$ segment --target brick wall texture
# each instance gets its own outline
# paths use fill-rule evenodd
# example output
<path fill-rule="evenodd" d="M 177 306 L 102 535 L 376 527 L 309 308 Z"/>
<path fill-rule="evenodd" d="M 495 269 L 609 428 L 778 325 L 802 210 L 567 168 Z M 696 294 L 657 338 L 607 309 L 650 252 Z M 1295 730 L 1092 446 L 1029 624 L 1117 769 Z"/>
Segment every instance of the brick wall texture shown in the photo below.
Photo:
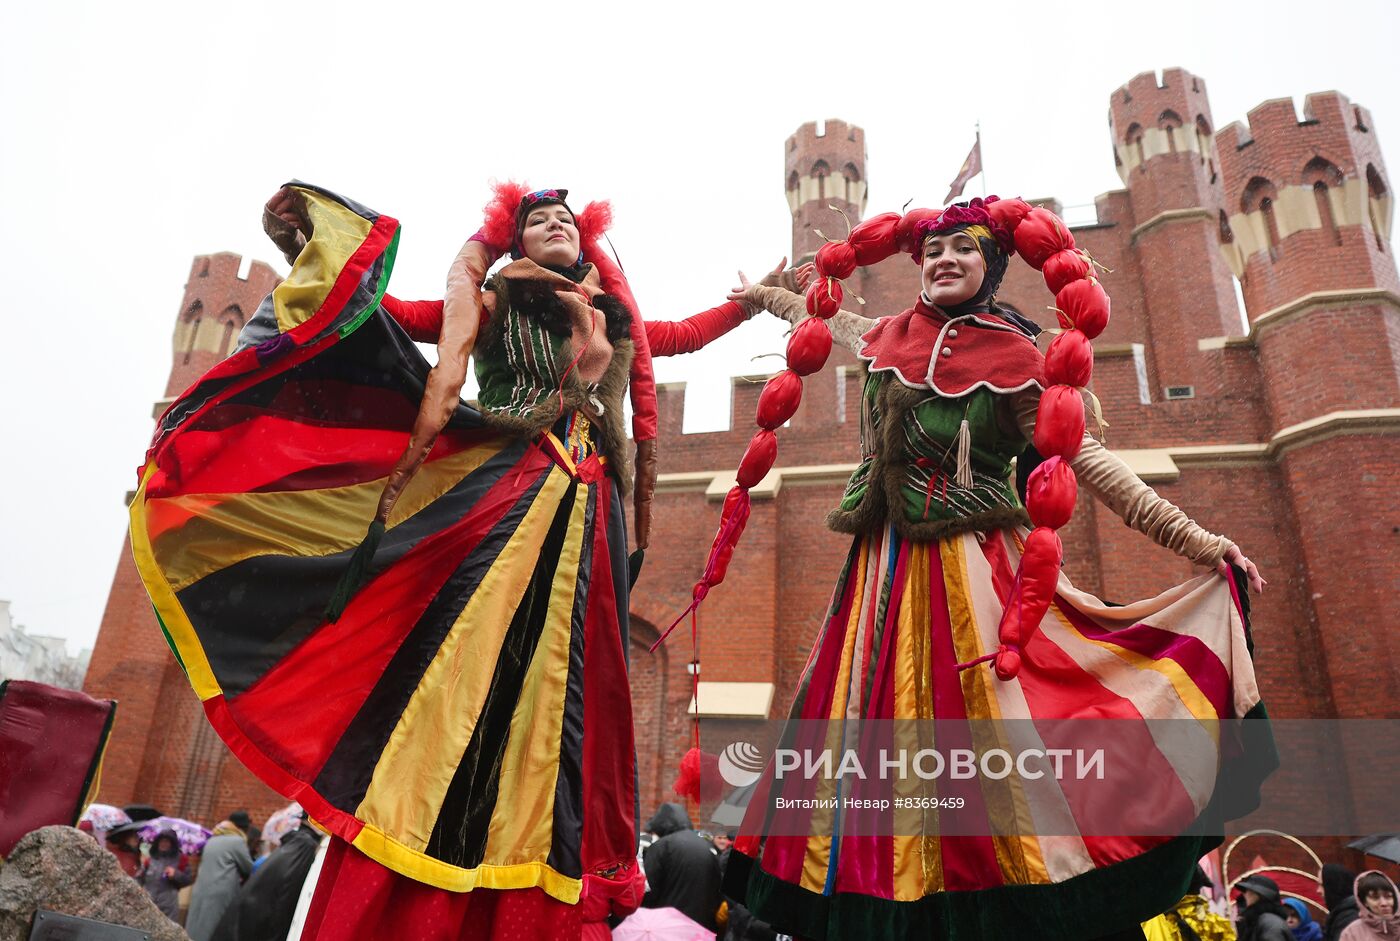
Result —
<path fill-rule="evenodd" d="M 1310 96 L 1301 120 L 1289 100 L 1264 103 L 1240 122 L 1214 133 L 1203 81 L 1180 70 L 1141 74 L 1109 96 L 1114 155 L 1126 187 L 1098 197 L 1096 223 L 1075 228 L 1076 242 L 1110 270 L 1100 275 L 1113 301 L 1113 321 L 1100 339 L 1094 386 L 1111 423 L 1106 443 L 1115 450 L 1166 449 L 1177 469 L 1150 482 L 1205 526 L 1238 542 L 1271 582 L 1254 609 L 1257 670 L 1270 713 L 1278 718 L 1400 717 L 1392 692 L 1400 681 L 1400 641 L 1386 599 L 1400 591 L 1400 412 L 1400 286 L 1389 240 L 1390 199 L 1386 173 L 1368 113 L 1334 92 Z M 107 802 L 152 801 L 168 812 L 212 821 L 236 805 L 264 814 L 282 802 L 236 763 L 214 738 L 157 627 L 126 548 L 121 556 L 88 677 L 87 691 L 122 701 L 101 795 Z M 791 474 L 772 497 L 758 500 L 726 582 L 711 594 L 701 611 L 702 680 L 775 683 L 772 718 L 785 715 L 849 543 L 822 521 L 842 490 L 840 475 Z M 705 494 L 705 482 L 667 486 L 658 494 L 653 542 L 632 600 L 631 674 L 643 818 L 670 793 L 679 759 L 691 740 L 688 630 L 651 655 L 646 648 L 685 605 L 717 526 L 720 504 Z M 784 143 L 784 176 L 793 217 L 792 258 L 807 256 L 846 225 L 825 207 L 835 200 L 855 221 L 864 205 L 865 143 L 862 129 L 829 120 L 804 126 Z M 1112 601 L 1150 596 L 1192 575 L 1193 567 L 1126 528 L 1111 512 L 1084 499 L 1064 535 L 1067 571 L 1077 584 Z M 1359 223 L 1296 229 L 1245 258 L 1238 289 L 1227 257 L 1231 234 L 1223 218 L 1248 219 L 1249 194 L 1302 185 L 1319 156 L 1336 169 L 1335 186 L 1363 179 L 1369 209 Z M 779 469 L 855 462 L 860 378 L 853 356 L 837 352 L 826 370 L 807 379 L 803 408 L 780 434 Z M 683 387 L 661 388 L 661 474 L 733 471 L 751 433 L 760 383 L 734 380 L 731 431 L 682 435 Z M 240 280 L 234 255 L 196 258 L 183 307 L 168 395 L 176 393 L 216 360 L 219 350 L 187 354 L 190 310 L 251 312 L 276 278 L 261 264 Z M 866 313 L 895 313 L 911 305 L 918 288 L 916 267 L 901 255 L 861 271 L 847 285 L 867 299 Z M 1014 261 L 999 298 L 1049 327 L 1052 298 L 1037 273 Z M 1360 768 L 1345 770 L 1329 802 L 1386 800 Z M 705 721 L 706 742 L 762 737 L 751 720 Z M 1170 128 L 1166 146 L 1135 149 L 1143 129 Z M 1167 387 L 1189 387 L 1189 398 L 1166 398 Z M 1318 849 L 1336 851 L 1339 841 L 1317 840 Z M 1295 787 L 1285 772 L 1272 787 Z"/>

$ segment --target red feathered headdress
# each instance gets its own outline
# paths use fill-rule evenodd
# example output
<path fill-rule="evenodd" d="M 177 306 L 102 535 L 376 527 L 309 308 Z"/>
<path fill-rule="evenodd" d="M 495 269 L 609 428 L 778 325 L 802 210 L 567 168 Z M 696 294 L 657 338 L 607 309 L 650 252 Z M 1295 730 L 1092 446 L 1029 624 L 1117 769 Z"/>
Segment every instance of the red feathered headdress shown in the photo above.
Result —
<path fill-rule="evenodd" d="M 543 191 L 533 191 L 527 184 L 513 181 L 493 182 L 493 197 L 484 209 L 484 221 L 480 234 L 485 243 L 499 254 L 518 253 L 519 212 L 523 202 L 527 197 Z M 580 235 L 580 246 L 585 256 L 596 255 L 596 243 L 611 226 L 613 219 L 611 204 L 605 201 L 595 201 L 589 203 L 582 212 L 575 214 L 575 223 Z M 555 190 L 553 201 L 563 203 L 568 190 Z"/>

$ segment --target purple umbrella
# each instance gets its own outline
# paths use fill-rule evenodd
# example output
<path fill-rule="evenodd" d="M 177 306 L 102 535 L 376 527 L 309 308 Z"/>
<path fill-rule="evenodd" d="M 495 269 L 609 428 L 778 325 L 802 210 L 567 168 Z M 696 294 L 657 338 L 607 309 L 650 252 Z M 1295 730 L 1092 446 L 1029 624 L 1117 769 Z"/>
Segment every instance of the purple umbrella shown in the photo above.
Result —
<path fill-rule="evenodd" d="M 651 909 L 645 908 L 638 910 L 620 923 L 612 932 L 613 941 L 714 941 L 717 936 L 673 907 Z"/>
<path fill-rule="evenodd" d="M 197 823 L 184 819 L 163 816 L 144 822 L 140 831 L 140 835 L 143 841 L 150 842 L 154 841 L 161 831 L 168 829 L 174 830 L 180 845 L 181 852 L 187 855 L 199 854 L 212 832 Z"/>

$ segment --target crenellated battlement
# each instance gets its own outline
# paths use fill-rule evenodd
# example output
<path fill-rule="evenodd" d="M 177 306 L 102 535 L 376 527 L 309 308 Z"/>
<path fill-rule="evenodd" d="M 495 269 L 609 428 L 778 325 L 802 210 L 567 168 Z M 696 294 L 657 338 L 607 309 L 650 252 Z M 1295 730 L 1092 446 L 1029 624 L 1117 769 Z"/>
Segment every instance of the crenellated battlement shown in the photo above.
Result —
<path fill-rule="evenodd" d="M 812 160 L 819 159 L 828 154 L 863 163 L 865 158 L 865 141 L 863 128 L 839 119 L 831 118 L 821 122 L 806 122 L 786 140 L 787 159 L 785 163 L 787 170 L 797 169 L 801 171 L 806 168 L 798 166 L 804 155 L 809 155 Z"/>
<path fill-rule="evenodd" d="M 187 291 L 197 284 L 203 290 L 211 293 L 236 289 L 236 285 L 251 285 L 262 286 L 270 283 L 274 286 L 282 280 L 280 275 L 265 262 L 258 260 L 249 261 L 247 275 L 241 274 L 244 262 L 241 255 L 231 252 L 217 252 L 211 254 L 194 256 L 186 286 Z"/>
<path fill-rule="evenodd" d="M 1161 70 L 1160 79 L 1157 70 L 1149 70 L 1138 73 L 1114 92 L 1115 96 L 1126 102 L 1135 99 L 1151 99 L 1155 96 L 1191 94 L 1205 94 L 1205 81 L 1180 67 L 1172 67 Z"/>
<path fill-rule="evenodd" d="M 220 252 L 194 257 L 172 340 L 173 364 L 166 395 L 171 395 L 186 387 L 205 370 L 230 353 L 238 334 L 266 295 L 280 283 L 282 277 L 265 262 L 252 260 L 243 275 L 244 259 L 236 253 Z"/>
<path fill-rule="evenodd" d="M 1256 134 L 1271 135 L 1285 135 L 1302 125 L 1332 122 L 1340 124 L 1338 118 L 1348 109 L 1349 100 L 1335 90 L 1309 94 L 1305 98 L 1301 117 L 1298 113 L 1293 98 L 1278 98 L 1266 100 L 1249 111 L 1245 120 L 1241 142 L 1251 141 Z M 1241 122 L 1236 122 L 1232 127 L 1238 126 Z"/>
<path fill-rule="evenodd" d="M 1233 122 L 1217 134 L 1223 191 L 1222 249 L 1235 275 L 1241 279 L 1251 318 L 1292 300 L 1299 292 L 1293 281 L 1306 282 L 1316 289 L 1345 290 L 1366 282 L 1388 283 L 1394 280 L 1394 264 L 1382 246 L 1389 238 L 1391 212 L 1384 164 L 1368 112 L 1335 90 L 1308 94 L 1300 112 L 1292 98 L 1269 99 L 1249 111 L 1245 122 Z"/>
<path fill-rule="evenodd" d="M 1208 186 L 1214 175 L 1212 160 L 1212 120 L 1205 81 L 1179 67 L 1164 70 L 1159 81 L 1156 72 L 1141 72 L 1110 96 L 1110 128 L 1116 167 L 1125 185 L 1133 186 L 1141 181 L 1132 174 L 1134 170 L 1147 170 L 1150 161 L 1159 156 L 1194 154 L 1196 161 L 1173 161 L 1168 165 L 1179 170 L 1189 170 L 1192 177 L 1200 177 L 1199 183 Z M 1193 197 L 1188 203 L 1199 203 L 1201 187 L 1192 185 Z M 1185 207 L 1163 203 L 1155 211 Z"/>
<path fill-rule="evenodd" d="M 1365 177 L 1368 165 L 1384 176 L 1384 164 L 1368 110 L 1351 102 L 1348 97 L 1335 90 L 1308 94 L 1300 118 L 1291 99 L 1270 99 L 1250 111 L 1245 122 L 1234 122 L 1216 135 L 1222 151 L 1222 166 L 1227 194 L 1248 182 L 1247 176 L 1262 176 L 1277 184 L 1311 183 L 1308 166 L 1323 161 L 1335 167 L 1343 177 Z"/>
<path fill-rule="evenodd" d="M 1198 116 L 1209 122 L 1210 112 L 1205 80 L 1180 68 L 1170 68 L 1163 71 L 1160 82 L 1155 72 L 1141 72 L 1111 95 L 1110 124 L 1114 131 L 1115 143 L 1122 141 L 1131 127 L 1135 124 L 1143 128 L 1154 128 L 1162 125 L 1163 116 L 1169 113 L 1176 115 L 1184 125 L 1193 125 Z"/>

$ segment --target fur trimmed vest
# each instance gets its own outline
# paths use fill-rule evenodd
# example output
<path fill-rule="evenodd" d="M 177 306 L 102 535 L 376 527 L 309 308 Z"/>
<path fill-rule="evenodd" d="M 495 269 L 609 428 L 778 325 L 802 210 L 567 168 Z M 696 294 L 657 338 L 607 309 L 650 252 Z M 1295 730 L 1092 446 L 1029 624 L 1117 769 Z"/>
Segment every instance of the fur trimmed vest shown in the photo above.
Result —
<path fill-rule="evenodd" d="M 598 270 L 589 264 L 580 283 L 523 258 L 506 266 L 488 280 L 482 291 L 483 323 L 473 357 L 480 390 L 477 404 L 489 425 L 508 434 L 531 438 L 551 429 L 558 420 L 577 410 L 588 418 L 595 444 L 624 492 L 629 489 L 631 478 L 623 405 L 633 353 L 630 311 L 620 299 L 602 292 Z M 599 378 L 590 383 L 580 376 L 580 365 L 588 359 L 605 361 Z M 606 336 L 588 339 L 592 329 L 602 328 Z M 586 345 L 581 356 L 575 337 L 584 336 Z M 603 314 L 599 324 L 594 312 Z"/>
<path fill-rule="evenodd" d="M 867 375 L 862 398 L 861 439 L 863 459 L 850 479 L 839 507 L 828 516 L 828 526 L 839 533 L 873 533 L 891 523 L 903 538 L 929 542 L 960 533 L 1030 524 L 1011 481 L 1011 460 L 1027 446 L 1024 436 L 1002 417 L 1005 397 L 983 387 L 956 398 L 943 397 L 927 389 L 911 389 L 885 371 Z"/>

